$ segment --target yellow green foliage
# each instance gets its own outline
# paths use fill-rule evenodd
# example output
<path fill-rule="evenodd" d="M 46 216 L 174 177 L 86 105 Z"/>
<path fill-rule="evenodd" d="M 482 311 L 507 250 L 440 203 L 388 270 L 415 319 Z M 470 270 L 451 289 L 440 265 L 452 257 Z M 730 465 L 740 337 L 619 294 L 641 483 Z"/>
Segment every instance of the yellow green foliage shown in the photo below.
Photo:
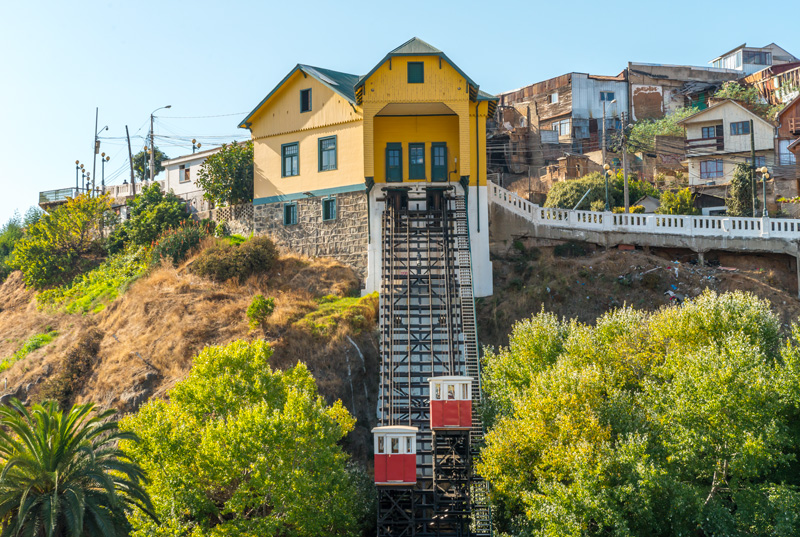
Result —
<path fill-rule="evenodd" d="M 37 296 L 37 300 L 40 306 L 49 306 L 60 309 L 69 313 L 94 313 L 102 310 L 105 306 L 114 301 L 117 297 L 127 286 L 146 272 L 150 262 L 150 249 L 146 247 L 138 247 L 134 246 L 110 257 L 96 268 L 78 277 L 69 284 L 40 292 Z"/>
<path fill-rule="evenodd" d="M 331 295 L 322 298 L 318 309 L 307 314 L 294 325 L 304 328 L 315 335 L 327 337 L 335 334 L 339 327 L 346 327 L 353 333 L 359 333 L 370 326 L 376 318 L 378 303 L 378 292 L 360 298 L 346 297 L 339 297 Z"/>
<path fill-rule="evenodd" d="M 800 475 L 795 468 L 800 446 L 800 349 L 797 335 L 782 347 L 779 322 L 765 301 L 741 292 L 720 295 L 708 292 L 682 306 L 647 314 L 627 307 L 600 317 L 594 327 L 566 321 L 544 312 L 515 325 L 508 348 L 487 352 L 483 381 L 488 398 L 485 414 L 490 427 L 478 469 L 492 484 L 503 529 L 514 534 L 553 536 L 797 535 L 800 531 Z"/>
<path fill-rule="evenodd" d="M 30 353 L 44 346 L 52 341 L 59 334 L 53 330 L 49 330 L 46 332 L 37 334 L 28 339 L 13 355 L 5 359 L 0 362 L 0 372 L 6 371 L 8 369 L 15 363 L 25 358 Z"/>
<path fill-rule="evenodd" d="M 303 363 L 285 371 L 273 371 L 268 364 L 272 351 L 268 343 L 235 342 L 223 347 L 207 347 L 197 356 L 189 376 L 170 391 L 168 399 L 152 399 L 137 414 L 123 420 L 122 427 L 139 435 L 140 443 L 124 442 L 123 449 L 145 469 L 150 480 L 146 488 L 152 499 L 160 524 L 140 515 L 132 520 L 138 536 L 165 535 L 204 536 L 281 536 L 360 535 L 360 520 L 368 513 L 372 492 L 362 492 L 338 442 L 353 428 L 355 421 L 339 401 L 329 407 L 319 394 L 313 378 Z"/>

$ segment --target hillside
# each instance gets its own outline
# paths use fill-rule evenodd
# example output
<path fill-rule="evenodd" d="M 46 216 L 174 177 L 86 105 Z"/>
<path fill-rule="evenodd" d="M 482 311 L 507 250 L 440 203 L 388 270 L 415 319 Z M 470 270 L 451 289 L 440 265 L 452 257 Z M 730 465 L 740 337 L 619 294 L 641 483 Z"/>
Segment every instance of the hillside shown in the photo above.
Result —
<path fill-rule="evenodd" d="M 377 339 L 374 334 L 376 299 L 345 299 L 359 288 L 356 272 L 330 259 L 311 259 L 293 255 L 282 255 L 270 274 L 251 277 L 245 282 L 216 283 L 196 276 L 187 269 L 194 257 L 178 267 L 161 266 L 134 283 L 122 296 L 98 313 L 86 315 L 37 310 L 34 293 L 24 288 L 20 273 L 13 273 L 0 287 L 0 359 L 8 359 L 39 334 L 58 333 L 51 342 L 28 353 L 3 373 L 3 397 L 15 396 L 31 402 L 46 397 L 55 397 L 65 402 L 96 401 L 102 408 L 115 408 L 124 414 L 135 410 L 150 397 L 161 397 L 187 373 L 197 352 L 207 345 L 220 345 L 237 339 L 252 340 L 262 337 L 273 345 L 272 367 L 283 368 L 305 361 L 318 381 L 320 392 L 329 402 L 340 398 L 359 421 L 355 432 L 349 436 L 350 452 L 364 458 L 376 403 L 377 369 Z M 275 297 L 276 308 L 263 330 L 250 330 L 244 313 L 256 293 Z"/>

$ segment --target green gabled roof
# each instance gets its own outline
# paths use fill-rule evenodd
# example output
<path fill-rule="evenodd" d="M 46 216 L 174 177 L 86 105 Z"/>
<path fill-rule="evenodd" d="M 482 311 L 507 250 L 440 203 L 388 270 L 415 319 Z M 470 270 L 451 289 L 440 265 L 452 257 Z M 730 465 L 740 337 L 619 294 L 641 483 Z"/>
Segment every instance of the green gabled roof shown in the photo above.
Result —
<path fill-rule="evenodd" d="M 418 38 L 414 37 L 388 53 L 369 73 L 359 78 L 355 86 L 356 89 L 364 84 L 365 81 L 384 63 L 392 57 L 405 56 L 437 56 L 448 62 L 466 81 L 469 84 L 477 89 L 479 86 L 469 77 L 451 60 L 443 52 Z"/>
<path fill-rule="evenodd" d="M 478 89 L 478 93 L 477 100 L 482 101 L 499 101 L 499 98 L 484 91 Z"/>
<path fill-rule="evenodd" d="M 248 115 L 244 120 L 239 123 L 239 128 L 249 128 L 248 122 L 256 113 L 286 82 L 295 72 L 300 71 L 312 77 L 330 89 L 344 98 L 352 104 L 356 104 L 355 91 L 355 85 L 359 80 L 359 76 L 323 68 L 299 64 L 290 71 Z"/>

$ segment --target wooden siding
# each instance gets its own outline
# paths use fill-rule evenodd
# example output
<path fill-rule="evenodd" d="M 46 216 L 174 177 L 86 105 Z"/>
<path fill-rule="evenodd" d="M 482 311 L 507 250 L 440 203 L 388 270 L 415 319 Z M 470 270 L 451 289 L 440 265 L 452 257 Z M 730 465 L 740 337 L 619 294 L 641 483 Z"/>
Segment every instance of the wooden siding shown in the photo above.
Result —
<path fill-rule="evenodd" d="M 434 56 L 411 56 L 407 57 L 396 57 L 386 61 L 364 82 L 364 95 L 363 102 L 366 108 L 368 103 L 411 102 L 424 102 L 467 101 L 469 97 L 469 88 L 464 78 L 446 61 Z M 424 84 L 408 83 L 407 70 L 407 62 L 424 62 Z"/>
<path fill-rule="evenodd" d="M 359 109 L 315 79 L 298 71 L 271 97 L 251 119 L 251 131 L 253 139 L 300 131 L 360 120 L 362 116 Z M 300 91 L 309 87 L 312 91 L 312 110 L 308 112 L 300 112 Z"/>
<path fill-rule="evenodd" d="M 255 140 L 254 145 L 254 199 L 312 191 L 325 188 L 332 188 L 362 183 L 364 179 L 363 164 L 363 127 L 360 121 L 267 137 Z M 318 139 L 335 135 L 337 139 L 337 170 L 318 171 Z M 299 142 L 299 175 L 290 177 L 281 177 L 281 145 L 294 142 Z"/>

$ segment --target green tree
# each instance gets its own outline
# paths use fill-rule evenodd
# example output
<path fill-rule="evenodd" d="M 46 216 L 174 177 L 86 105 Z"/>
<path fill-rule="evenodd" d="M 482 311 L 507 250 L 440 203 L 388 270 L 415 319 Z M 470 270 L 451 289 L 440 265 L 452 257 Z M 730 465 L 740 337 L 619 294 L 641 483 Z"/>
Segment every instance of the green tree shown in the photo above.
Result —
<path fill-rule="evenodd" d="M 93 404 L 75 405 L 65 414 L 53 400 L 27 410 L 17 399 L 0 407 L 0 457 L 4 463 L 0 476 L 0 515 L 3 536 L 66 537 L 80 537 L 90 535 L 100 537 L 121 537 L 129 534 L 130 528 L 125 512 L 135 508 L 146 516 L 152 516 L 152 505 L 141 484 L 145 478 L 141 468 L 130 460 L 116 445 L 121 440 L 136 442 L 135 434 L 119 431 L 111 410 L 92 416 Z"/>
<path fill-rule="evenodd" d="M 70 282 L 78 274 L 91 269 L 104 259 L 105 249 L 101 231 L 101 223 L 104 217 L 110 210 L 110 201 L 107 195 L 96 197 L 81 195 L 52 210 L 26 229 L 24 236 L 15 243 L 11 266 L 22 271 L 26 284 L 38 289 Z"/>
<path fill-rule="evenodd" d="M 355 423 L 340 401 L 328 407 L 317 392 L 313 377 L 302 363 L 284 372 L 273 371 L 268 364 L 272 351 L 267 343 L 235 342 L 225 347 L 207 347 L 197 356 L 190 374 L 170 391 L 169 400 L 152 400 L 123 422 L 123 428 L 137 432 L 142 442 L 123 444 L 123 448 L 145 468 L 152 482 L 148 486 L 161 525 L 141 516 L 133 520 L 139 535 L 220 536 L 224 535 L 279 536 L 356 535 L 370 500 L 358 489 L 356 476 L 346 468 L 347 457 L 337 444 Z"/>
<path fill-rule="evenodd" d="M 646 119 L 635 122 L 631 127 L 628 137 L 628 142 L 629 152 L 633 153 L 640 152 L 651 152 L 655 150 L 655 136 L 684 136 L 684 127 L 676 123 L 697 112 L 698 109 L 691 107 L 680 108 L 660 119 Z"/>
<path fill-rule="evenodd" d="M 694 206 L 694 201 L 695 197 L 689 188 L 686 188 L 674 193 L 669 191 L 662 192 L 660 205 L 655 212 L 659 214 L 678 215 L 697 215 L 702 212 Z"/>
<path fill-rule="evenodd" d="M 150 164 L 149 147 L 147 150 L 143 150 L 133 156 L 133 165 L 135 174 L 138 181 L 149 181 L 150 177 Z M 155 169 L 154 178 L 165 169 L 162 165 L 162 162 L 170 158 L 156 146 L 154 155 Z"/>
<path fill-rule="evenodd" d="M 554 184 L 549 193 L 544 206 L 572 209 L 589 189 L 590 191 L 578 209 L 587 210 L 593 207 L 598 208 L 601 202 L 605 206 L 605 180 L 603 175 L 597 171 L 578 179 L 560 182 Z M 635 174 L 629 174 L 629 199 L 632 204 L 645 195 L 660 196 L 660 192 L 652 185 L 645 181 L 638 180 Z M 624 205 L 624 182 L 623 173 L 620 169 L 616 175 L 609 179 L 609 203 L 612 208 Z"/>
<path fill-rule="evenodd" d="M 36 223 L 43 214 L 41 210 L 35 207 L 30 207 L 24 217 L 20 217 L 19 213 L 15 211 L 11 218 L 0 229 L 0 283 L 4 280 L 13 269 L 11 262 L 12 253 L 16 244 L 23 236 L 26 228 Z"/>
<path fill-rule="evenodd" d="M 749 217 L 753 216 L 753 199 L 752 176 L 752 168 L 746 164 L 736 164 L 733 176 L 728 189 L 728 197 L 726 198 L 727 214 L 731 216 L 745 216 Z"/>
<path fill-rule="evenodd" d="M 114 233 L 110 238 L 110 250 L 114 252 L 119 251 L 123 245 L 129 242 L 136 245 L 147 246 L 154 242 L 165 230 L 177 228 L 190 216 L 185 201 L 170 191 L 165 193 L 158 183 L 154 183 L 145 188 L 132 199 L 126 201 L 128 209 L 128 219 L 116 228 Z"/>
<path fill-rule="evenodd" d="M 718 295 L 709 291 L 682 306 L 647 314 L 627 307 L 601 316 L 593 327 L 542 313 L 515 325 L 508 348 L 487 352 L 483 381 L 488 398 L 487 421 L 490 425 L 478 470 L 491 481 L 504 529 L 519 535 L 566 536 L 641 536 L 710 535 L 787 536 L 800 533 L 800 474 L 796 463 L 800 444 L 800 349 L 796 338 L 783 343 L 780 322 L 767 303 L 742 292 Z"/>
<path fill-rule="evenodd" d="M 223 144 L 218 152 L 208 157 L 202 165 L 198 174 L 197 183 L 204 191 L 204 198 L 218 205 L 234 205 L 253 201 L 254 175 L 254 156 L 253 143 L 249 141 L 242 143 Z"/>

